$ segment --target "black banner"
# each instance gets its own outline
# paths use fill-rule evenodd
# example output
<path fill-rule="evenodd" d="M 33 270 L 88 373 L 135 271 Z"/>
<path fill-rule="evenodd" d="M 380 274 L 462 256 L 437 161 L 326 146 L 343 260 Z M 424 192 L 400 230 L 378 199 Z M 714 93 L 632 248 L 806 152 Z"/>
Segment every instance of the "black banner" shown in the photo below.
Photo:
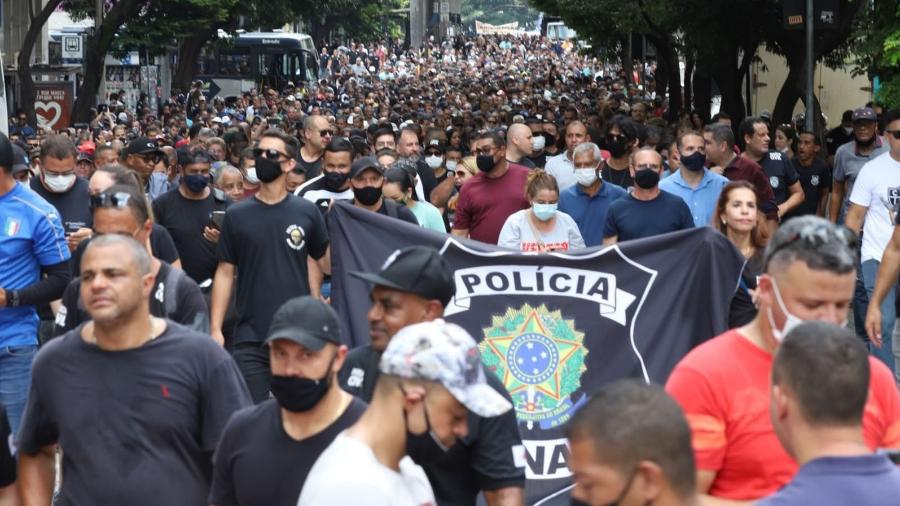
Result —
<path fill-rule="evenodd" d="M 348 275 L 350 271 L 378 271 L 394 250 L 413 244 L 437 248 L 455 270 L 456 295 L 445 310 L 445 318 L 466 328 L 479 341 L 486 368 L 498 376 L 512 395 L 527 453 L 527 504 L 567 504 L 571 477 L 567 465 L 568 451 L 561 427 L 594 389 L 612 380 L 629 377 L 662 384 L 676 363 L 694 346 L 726 330 L 729 304 L 738 283 L 744 259 L 724 236 L 707 226 L 602 248 L 540 255 L 518 253 L 482 243 L 438 233 L 338 202 L 328 214 L 333 273 L 332 304 L 345 321 L 343 341 L 352 346 L 368 344 L 369 285 Z"/>

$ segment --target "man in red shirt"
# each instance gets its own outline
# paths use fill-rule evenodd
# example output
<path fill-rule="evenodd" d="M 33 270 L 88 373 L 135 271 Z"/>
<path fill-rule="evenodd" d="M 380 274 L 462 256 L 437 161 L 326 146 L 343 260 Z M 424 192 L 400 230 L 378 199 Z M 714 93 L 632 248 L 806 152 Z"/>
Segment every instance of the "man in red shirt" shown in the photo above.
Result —
<path fill-rule="evenodd" d="M 526 167 L 506 161 L 505 137 L 499 132 L 491 130 L 481 134 L 475 144 L 476 161 L 479 173 L 461 186 L 452 233 L 457 236 L 465 237 L 492 244 L 497 244 L 500 232 L 507 218 L 517 211 L 528 208 L 530 204 L 525 195 L 525 190 L 529 171 Z"/>
<path fill-rule="evenodd" d="M 777 231 L 767 248 L 764 261 L 765 270 L 758 283 L 759 310 L 755 319 L 743 327 L 731 330 L 695 348 L 674 369 L 665 388 L 684 409 L 690 426 L 698 471 L 697 480 L 698 492 L 705 494 L 703 504 L 747 504 L 773 493 L 790 481 L 799 467 L 781 446 L 772 426 L 769 413 L 770 381 L 774 352 L 787 333 L 803 321 L 818 320 L 836 324 L 845 323 L 855 284 L 856 254 L 855 236 L 846 229 L 815 216 L 801 216 L 788 221 Z M 868 398 L 863 419 L 863 436 L 869 448 L 900 448 L 900 398 L 889 369 L 872 358 Z"/>

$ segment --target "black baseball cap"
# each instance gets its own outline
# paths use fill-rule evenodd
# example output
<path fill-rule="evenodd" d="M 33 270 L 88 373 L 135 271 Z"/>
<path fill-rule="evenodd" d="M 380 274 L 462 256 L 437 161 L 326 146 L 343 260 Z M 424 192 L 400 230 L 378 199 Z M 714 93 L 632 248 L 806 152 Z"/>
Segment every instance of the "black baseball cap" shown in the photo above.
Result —
<path fill-rule="evenodd" d="M 11 174 L 16 174 L 30 169 L 29 164 L 29 157 L 23 148 L 15 144 L 12 144 L 13 158 L 11 169 Z"/>
<path fill-rule="evenodd" d="M 316 351 L 320 350 L 328 343 L 340 345 L 340 326 L 336 312 L 327 304 L 311 296 L 303 296 L 288 300 L 275 312 L 270 325 L 267 343 L 277 339 L 286 339 L 294 342 L 308 349 Z"/>
<path fill-rule="evenodd" d="M 438 300 L 446 306 L 455 293 L 455 287 L 453 270 L 448 263 L 435 249 L 422 246 L 412 246 L 397 250 L 389 256 L 378 273 L 358 272 L 351 272 L 351 276 L 367 281 L 375 285 L 382 286 L 414 294 L 429 300 Z"/>
<path fill-rule="evenodd" d="M 138 137 L 129 143 L 126 149 L 126 154 L 129 155 L 133 154 L 138 155 L 153 153 L 162 153 L 158 145 L 155 140 L 141 136 L 143 137 Z"/>
<path fill-rule="evenodd" d="M 374 157 L 361 157 L 352 163 L 349 177 L 353 179 L 367 169 L 374 169 L 380 174 L 384 174 L 384 170 Z"/>
<path fill-rule="evenodd" d="M 443 155 L 446 151 L 446 146 L 442 140 L 434 138 L 436 139 L 432 139 L 426 144 L 425 149 L 426 152 L 431 149 L 436 150 Z"/>

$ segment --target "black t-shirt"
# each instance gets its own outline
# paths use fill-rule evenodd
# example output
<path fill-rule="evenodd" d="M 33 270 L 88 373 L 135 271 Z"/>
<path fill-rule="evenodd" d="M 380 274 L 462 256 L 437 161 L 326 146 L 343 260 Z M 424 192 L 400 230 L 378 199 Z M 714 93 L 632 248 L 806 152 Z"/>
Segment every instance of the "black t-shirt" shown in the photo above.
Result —
<path fill-rule="evenodd" d="M 495 490 L 511 486 L 525 487 L 525 467 L 517 467 L 514 454 L 524 454 L 514 409 L 498 417 L 484 418 L 468 413 L 468 435 L 454 444 L 449 451 L 436 461 L 420 464 L 426 471 L 438 503 L 442 506 L 471 506 L 476 504 L 477 495 L 483 490 Z M 381 356 L 369 346 L 354 348 L 349 352 L 339 375 L 339 383 L 344 390 L 366 401 L 370 401 L 379 375 L 378 364 Z M 510 400 L 509 394 L 495 374 L 484 372 L 490 386 Z"/>
<path fill-rule="evenodd" d="M 855 140 L 852 131 L 849 134 L 845 132 L 841 126 L 838 126 L 828 132 L 825 136 L 825 141 L 828 155 L 832 156 L 836 154 L 837 149 L 842 145 L 848 142 Z"/>
<path fill-rule="evenodd" d="M 654 199 L 647 201 L 638 200 L 631 194 L 626 195 L 613 202 L 608 209 L 606 222 L 603 234 L 604 238 L 616 236 L 618 242 L 642 238 L 694 227 L 693 217 L 686 203 L 679 197 L 660 189 L 659 195 Z"/>
<path fill-rule="evenodd" d="M 383 205 L 376 211 L 380 214 L 396 218 L 418 226 L 419 222 L 411 210 L 391 200 L 382 198 Z"/>
<path fill-rule="evenodd" d="M 328 244 L 328 235 L 322 215 L 311 202 L 288 193 L 281 202 L 273 205 L 265 204 L 255 197 L 246 199 L 230 207 L 224 218 L 218 246 L 218 260 L 234 264 L 238 269 L 236 306 L 238 321 L 233 342 L 261 341 L 266 337 L 273 314 L 284 302 L 292 298 L 309 294 L 309 280 L 307 268 L 307 256 L 317 260 L 325 254 Z"/>
<path fill-rule="evenodd" d="M 544 168 L 546 164 L 546 155 L 542 154 L 535 157 L 526 157 L 535 167 L 540 168 Z"/>
<path fill-rule="evenodd" d="M 160 260 L 170 264 L 180 259 L 172 238 L 168 231 L 159 224 L 153 223 L 149 239 L 152 255 Z M 72 258 L 70 264 L 72 268 L 73 277 L 77 277 L 80 273 L 80 263 L 81 259 L 90 239 L 86 239 L 80 243 L 76 249 L 72 254 Z"/>
<path fill-rule="evenodd" d="M 167 318 L 198 332 L 209 333 L 209 317 L 207 305 L 198 285 L 181 270 L 171 267 L 167 262 L 161 262 L 151 293 L 149 302 L 151 315 L 162 318 Z M 78 276 L 70 281 L 63 294 L 60 307 L 56 316 L 53 336 L 59 336 L 90 320 L 90 316 L 86 311 L 80 296 L 81 281 Z"/>
<path fill-rule="evenodd" d="M 776 204 L 780 205 L 786 201 L 790 195 L 788 188 L 798 181 L 799 177 L 793 164 L 784 153 L 776 151 L 769 151 L 762 156 L 758 163 L 761 165 L 769 179 L 769 183 L 773 191 L 775 198 Z"/>
<path fill-rule="evenodd" d="M 333 192 L 325 188 L 324 178 L 320 174 L 317 178 L 309 179 L 295 191 L 294 194 L 311 202 L 316 206 L 323 215 L 327 212 L 332 200 L 343 200 L 351 203 L 354 199 L 353 190 L 349 188 L 341 192 Z"/>
<path fill-rule="evenodd" d="M 805 195 L 805 201 L 783 217 L 783 221 L 796 216 L 809 215 L 815 215 L 818 210 L 823 190 L 831 190 L 832 180 L 831 170 L 825 162 L 819 158 L 815 158 L 810 167 L 804 167 L 796 157 L 792 162 L 795 170 L 798 175 L 800 183 Z"/>
<path fill-rule="evenodd" d="M 201 200 L 193 200 L 185 198 L 177 187 L 157 198 L 153 203 L 154 216 L 158 224 L 164 227 L 170 234 L 182 263 L 182 267 L 191 278 L 200 283 L 213 277 L 218 263 L 215 244 L 205 239 L 203 235 L 203 228 L 209 225 L 213 211 L 225 211 L 231 202 L 220 191 L 211 189 L 209 196 Z"/>
<path fill-rule="evenodd" d="M 422 185 L 425 200 L 429 202 L 431 201 L 431 193 L 438 184 L 434 171 L 422 160 L 417 160 L 417 172 L 419 180 Z"/>
<path fill-rule="evenodd" d="M 246 408 L 234 414 L 226 426 L 215 454 L 215 465 L 209 503 L 218 506 L 295 506 L 309 472 L 320 455 L 332 442 L 338 434 L 355 423 L 367 408 L 366 404 L 355 397 L 337 420 L 322 431 L 301 441 L 295 440 L 284 431 L 280 408 L 276 400 L 270 399 L 250 408 Z"/>
<path fill-rule="evenodd" d="M 93 218 L 90 206 L 90 194 L 88 180 L 77 176 L 73 187 L 64 193 L 54 193 L 47 190 L 43 185 L 39 177 L 34 177 L 30 183 L 31 189 L 46 200 L 59 212 L 64 229 L 67 234 L 74 232 L 81 228 L 92 228 Z"/>
<path fill-rule="evenodd" d="M 10 444 L 12 440 L 11 435 L 11 431 L 6 411 L 2 404 L 0 405 L 0 487 L 5 487 L 14 483 L 17 478 L 17 464 L 16 460 L 13 456 Z"/>
<path fill-rule="evenodd" d="M 617 170 L 612 168 L 604 161 L 601 170 L 601 178 L 603 181 L 612 183 L 622 188 L 627 190 L 635 185 L 633 177 L 631 175 L 630 171 L 627 167 L 623 170 Z"/>
<path fill-rule="evenodd" d="M 512 163 L 516 163 L 523 166 L 528 168 L 529 169 L 534 169 L 537 167 L 533 161 L 528 157 L 523 157 L 520 161 L 516 162 L 509 162 Z"/>
<path fill-rule="evenodd" d="M 318 177 L 321 173 L 323 161 L 323 156 L 321 156 L 315 160 L 310 162 L 304 160 L 302 156 L 297 157 L 297 169 L 303 170 L 306 175 L 306 180 Z"/>
<path fill-rule="evenodd" d="M 763 274 L 763 250 L 759 249 L 746 263 L 742 272 L 738 288 L 734 295 L 730 304 L 729 313 L 729 328 L 736 328 L 745 325 L 751 321 L 756 317 L 758 311 L 752 300 L 749 290 L 757 290 L 757 277 Z"/>
<path fill-rule="evenodd" d="M 212 476 L 212 454 L 227 422 L 234 412 L 251 404 L 250 397 L 239 370 L 227 352 L 210 338 L 169 321 L 166 330 L 158 337 L 137 348 L 112 352 L 84 342 L 78 328 L 42 347 L 34 361 L 28 401 L 19 434 L 19 452 L 35 456 L 43 447 L 57 443 L 66 450 L 61 471 L 65 476 L 57 503 L 63 505 L 81 504 L 147 506 L 194 506 L 206 504 Z"/>

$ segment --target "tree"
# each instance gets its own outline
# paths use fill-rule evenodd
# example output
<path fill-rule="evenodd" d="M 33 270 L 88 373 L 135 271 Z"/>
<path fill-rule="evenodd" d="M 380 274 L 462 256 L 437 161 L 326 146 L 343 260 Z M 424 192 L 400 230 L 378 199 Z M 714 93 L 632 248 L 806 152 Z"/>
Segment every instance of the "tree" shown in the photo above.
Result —
<path fill-rule="evenodd" d="M 880 0 L 871 5 L 867 4 L 860 16 L 853 42 L 859 56 L 855 70 L 856 74 L 865 74 L 871 79 L 878 78 L 882 84 L 876 95 L 877 102 L 886 107 L 895 108 L 900 107 L 900 0 Z"/>
<path fill-rule="evenodd" d="M 49 0 L 38 13 L 34 13 L 35 5 L 34 0 L 28 0 L 29 17 L 30 23 L 18 55 L 17 64 L 17 77 L 19 82 L 20 94 L 19 100 L 20 108 L 27 114 L 29 124 L 36 125 L 36 117 L 34 109 L 35 95 L 34 81 L 31 72 L 31 57 L 34 45 L 40 32 L 52 13 L 60 4 L 62 0 Z"/>

